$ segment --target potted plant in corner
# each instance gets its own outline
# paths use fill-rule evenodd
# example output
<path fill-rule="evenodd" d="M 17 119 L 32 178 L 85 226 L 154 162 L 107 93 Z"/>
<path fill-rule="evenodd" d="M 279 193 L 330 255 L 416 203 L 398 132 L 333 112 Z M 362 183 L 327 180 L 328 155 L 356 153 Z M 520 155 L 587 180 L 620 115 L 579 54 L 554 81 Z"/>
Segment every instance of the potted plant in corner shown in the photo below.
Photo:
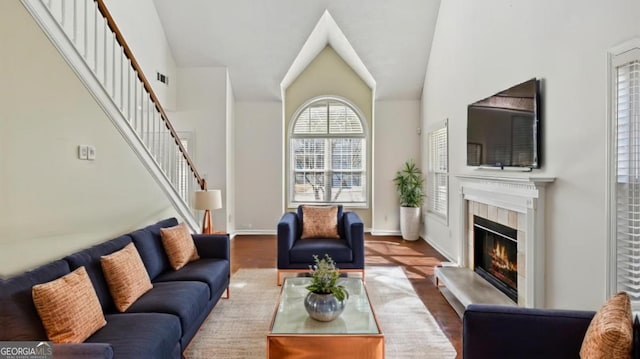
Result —
<path fill-rule="evenodd" d="M 424 197 L 423 187 L 424 181 L 421 171 L 412 160 L 405 162 L 403 169 L 397 172 L 394 182 L 399 195 L 400 203 L 400 224 L 402 237 L 406 240 L 417 240 L 419 237 L 420 223 L 420 212 Z"/>
<path fill-rule="evenodd" d="M 326 253 L 323 259 L 319 259 L 318 255 L 313 255 L 315 264 L 310 266 L 311 284 L 305 287 L 309 292 L 305 298 L 304 302 L 305 308 L 312 319 L 325 322 L 331 321 L 338 317 L 343 311 L 349 295 L 345 287 L 336 283 L 339 277 L 339 271 L 331 257 Z"/>

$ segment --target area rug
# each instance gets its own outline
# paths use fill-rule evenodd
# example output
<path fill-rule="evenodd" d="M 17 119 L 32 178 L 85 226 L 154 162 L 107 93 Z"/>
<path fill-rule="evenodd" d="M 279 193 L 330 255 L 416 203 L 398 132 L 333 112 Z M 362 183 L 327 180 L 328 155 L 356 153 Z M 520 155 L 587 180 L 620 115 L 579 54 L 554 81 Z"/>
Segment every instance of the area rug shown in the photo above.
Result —
<path fill-rule="evenodd" d="M 186 359 L 216 358 L 227 359 L 266 358 L 266 335 L 269 329 L 280 289 L 276 284 L 276 269 L 240 269 L 231 279 L 231 299 L 221 299 L 205 321 L 185 352 Z M 366 270 L 366 287 L 385 338 L 386 359 L 443 359 L 456 357 L 456 352 L 420 299 L 400 267 L 368 266 Z"/>

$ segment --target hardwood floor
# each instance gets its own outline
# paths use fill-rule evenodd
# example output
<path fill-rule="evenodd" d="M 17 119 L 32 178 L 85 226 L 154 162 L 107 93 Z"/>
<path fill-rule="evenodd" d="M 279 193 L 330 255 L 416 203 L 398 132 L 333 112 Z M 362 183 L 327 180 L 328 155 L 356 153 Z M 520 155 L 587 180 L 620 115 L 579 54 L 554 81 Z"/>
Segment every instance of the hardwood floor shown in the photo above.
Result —
<path fill-rule="evenodd" d="M 379 265 L 402 266 L 418 295 L 432 314 L 458 353 L 457 358 L 462 358 L 462 325 L 461 320 L 456 313 L 449 305 L 435 286 L 433 275 L 435 266 L 446 259 L 422 239 L 414 242 L 404 241 L 399 237 L 393 236 L 371 236 L 367 234 L 365 241 L 366 254 L 365 255 L 366 265 Z M 251 236 L 237 236 L 231 241 L 232 273 L 241 268 L 276 268 L 276 244 L 275 235 L 253 235 Z"/>

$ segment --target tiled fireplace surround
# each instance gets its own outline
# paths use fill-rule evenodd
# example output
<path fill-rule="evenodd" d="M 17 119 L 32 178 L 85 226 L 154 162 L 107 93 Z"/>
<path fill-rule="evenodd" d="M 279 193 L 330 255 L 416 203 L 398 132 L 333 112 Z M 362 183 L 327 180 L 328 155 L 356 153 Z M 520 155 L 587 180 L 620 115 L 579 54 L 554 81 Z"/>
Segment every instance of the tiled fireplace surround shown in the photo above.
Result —
<path fill-rule="evenodd" d="M 531 177 L 458 176 L 460 183 L 460 193 L 462 200 L 461 217 L 465 219 L 461 222 L 460 256 L 458 260 L 458 265 L 473 270 L 473 248 L 474 243 L 473 226 L 473 215 L 478 216 L 517 230 L 518 300 L 518 305 L 528 307 L 544 307 L 545 289 L 544 203 L 546 185 L 554 180 L 553 178 Z"/>

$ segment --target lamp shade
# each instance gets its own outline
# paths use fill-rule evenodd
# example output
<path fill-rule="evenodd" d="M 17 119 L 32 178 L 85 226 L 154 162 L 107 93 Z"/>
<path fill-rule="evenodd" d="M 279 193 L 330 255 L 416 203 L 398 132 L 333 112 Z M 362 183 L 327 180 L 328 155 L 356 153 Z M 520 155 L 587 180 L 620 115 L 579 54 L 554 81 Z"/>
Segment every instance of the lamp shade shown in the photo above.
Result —
<path fill-rule="evenodd" d="M 221 190 L 209 190 L 207 191 L 199 191 L 195 192 L 195 199 L 194 208 L 200 210 L 209 210 L 222 208 Z"/>

